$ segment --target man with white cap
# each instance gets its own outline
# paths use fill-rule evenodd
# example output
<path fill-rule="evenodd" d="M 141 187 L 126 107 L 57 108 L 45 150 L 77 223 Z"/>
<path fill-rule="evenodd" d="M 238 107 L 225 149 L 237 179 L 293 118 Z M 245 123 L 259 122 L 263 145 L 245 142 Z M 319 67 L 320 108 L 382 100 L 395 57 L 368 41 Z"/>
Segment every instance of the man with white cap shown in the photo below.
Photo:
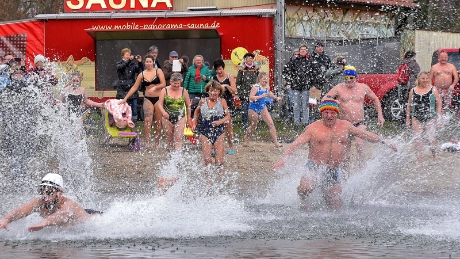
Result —
<path fill-rule="evenodd" d="M 80 205 L 75 201 L 62 195 L 65 190 L 62 176 L 54 173 L 49 173 L 43 177 L 39 190 L 41 197 L 35 197 L 25 204 L 8 212 L 0 221 L 0 229 L 4 227 L 7 231 L 9 223 L 23 218 L 37 211 L 44 219 L 40 222 L 32 226 L 28 227 L 28 231 L 37 231 L 48 226 L 66 226 L 81 222 L 85 220 L 91 216 L 92 211 L 89 213 Z"/>

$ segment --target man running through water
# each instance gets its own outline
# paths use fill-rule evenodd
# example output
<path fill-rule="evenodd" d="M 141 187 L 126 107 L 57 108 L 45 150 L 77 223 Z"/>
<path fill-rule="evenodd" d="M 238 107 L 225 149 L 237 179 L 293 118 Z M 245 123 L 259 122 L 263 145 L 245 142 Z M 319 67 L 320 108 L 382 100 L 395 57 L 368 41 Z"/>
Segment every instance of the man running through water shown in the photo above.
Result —
<path fill-rule="evenodd" d="M 319 108 L 322 119 L 315 122 L 306 127 L 305 131 L 288 147 L 280 160 L 272 166 L 273 169 L 278 168 L 284 165 L 287 158 L 303 145 L 308 143 L 309 149 L 306 172 L 301 178 L 300 183 L 297 189 L 299 196 L 303 201 L 317 187 L 321 188 L 328 207 L 335 209 L 340 209 L 342 202 L 340 196 L 342 191 L 340 183 L 341 183 L 340 169 L 346 161 L 347 155 L 349 151 L 349 144 L 353 136 L 359 137 L 370 142 L 381 142 L 387 145 L 396 152 L 396 148 L 392 143 L 377 135 L 364 129 L 356 127 L 349 121 L 338 119 L 339 109 L 338 102 L 330 97 L 325 97 L 319 106 Z"/>
<path fill-rule="evenodd" d="M 332 88 L 326 95 L 337 99 L 340 104 L 341 118 L 350 122 L 356 127 L 366 130 L 365 111 L 364 112 L 365 101 L 366 97 L 372 101 L 377 112 L 378 123 L 382 126 L 385 122 L 382 111 L 381 103 L 375 93 L 370 89 L 368 85 L 362 83 L 358 83 L 357 80 L 358 75 L 355 66 L 345 66 L 343 72 L 344 82 L 340 83 Z M 364 146 L 363 142 L 360 138 L 356 137 L 355 140 L 357 151 L 357 158 L 356 160 L 360 166 L 364 165 L 361 163 L 364 153 Z M 349 155 L 348 153 L 348 160 L 350 160 Z"/>
<path fill-rule="evenodd" d="M 92 214 L 101 213 L 96 211 L 83 209 L 83 207 L 71 199 L 63 196 L 64 188 L 62 176 L 54 173 L 48 173 L 42 180 L 39 191 L 41 197 L 35 197 L 25 204 L 8 212 L 0 221 L 0 229 L 4 228 L 8 231 L 8 224 L 12 222 L 23 218 L 37 211 L 44 219 L 35 225 L 28 227 L 28 231 L 37 231 L 48 226 L 66 226 L 82 222 L 89 218 Z"/>
<path fill-rule="evenodd" d="M 456 67 L 452 64 L 448 62 L 448 54 L 444 51 L 440 51 L 438 55 L 438 63 L 432 66 L 430 72 L 431 76 L 431 80 L 434 84 L 440 94 L 442 105 L 442 111 L 444 112 L 448 111 L 449 107 L 451 106 L 452 96 L 452 91 L 457 83 L 459 79 L 458 74 Z"/>

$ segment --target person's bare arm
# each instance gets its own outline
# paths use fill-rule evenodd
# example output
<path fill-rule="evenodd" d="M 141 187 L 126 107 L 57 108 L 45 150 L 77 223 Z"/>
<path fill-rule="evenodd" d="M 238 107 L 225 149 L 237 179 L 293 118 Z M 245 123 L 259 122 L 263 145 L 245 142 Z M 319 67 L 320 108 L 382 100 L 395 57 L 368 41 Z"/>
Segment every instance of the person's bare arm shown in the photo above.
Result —
<path fill-rule="evenodd" d="M 458 82 L 459 80 L 458 73 L 456 68 L 453 64 L 452 66 L 453 80 L 453 81 L 452 85 L 448 88 L 451 90 L 454 90 L 454 88 Z"/>
<path fill-rule="evenodd" d="M 338 85 L 337 85 L 333 87 L 329 92 L 324 95 L 321 101 L 325 101 L 324 100 L 326 97 L 335 98 L 338 96 L 338 91 L 337 89 Z"/>
<path fill-rule="evenodd" d="M 251 101 L 256 101 L 257 99 L 265 97 L 266 96 L 262 96 L 265 94 L 257 96 L 256 97 L 257 90 L 258 92 L 258 87 L 254 86 L 252 86 L 249 97 L 250 102 Z"/>
<path fill-rule="evenodd" d="M 433 92 L 435 96 L 436 102 L 436 115 L 437 113 L 436 120 L 436 124 L 438 125 L 442 124 L 441 123 L 442 102 L 439 93 L 435 87 L 433 87 Z"/>
<path fill-rule="evenodd" d="M 160 89 L 162 89 L 166 87 L 166 83 L 164 74 L 162 70 L 160 69 L 158 69 L 157 72 L 157 76 L 158 76 L 160 80 L 160 84 L 156 85 L 155 88 Z"/>
<path fill-rule="evenodd" d="M 195 131 L 196 127 L 201 111 L 201 105 L 202 107 L 204 100 L 205 102 L 205 98 L 201 98 L 197 107 L 194 112 L 192 123 L 193 124 L 192 126 L 192 130 Z"/>
<path fill-rule="evenodd" d="M 274 169 L 282 166 L 285 164 L 286 158 L 293 154 L 296 150 L 305 144 L 311 141 L 311 133 L 308 125 L 306 129 L 298 138 L 296 138 L 294 142 L 288 146 L 281 158 L 278 162 L 273 165 L 272 164 L 272 169 Z"/>
<path fill-rule="evenodd" d="M 412 100 L 413 90 L 410 90 L 409 92 L 408 103 L 406 109 L 406 128 L 409 128 L 410 126 L 411 112 Z"/>
<path fill-rule="evenodd" d="M 163 117 L 164 118 L 168 120 L 169 119 L 169 115 L 165 110 L 163 106 L 164 102 L 164 100 L 166 93 L 166 88 L 164 88 L 163 90 L 162 88 L 159 98 L 158 103 L 159 103 L 158 107 Z"/>
<path fill-rule="evenodd" d="M 220 120 L 216 121 L 215 120 L 212 124 L 216 126 L 226 123 L 230 120 L 230 111 L 229 113 L 227 103 L 225 99 L 221 98 L 221 103 L 225 112 L 225 116 Z"/>
<path fill-rule="evenodd" d="M 143 78 L 143 75 L 141 74 L 139 74 L 136 80 L 136 81 L 129 91 L 123 99 L 123 103 L 127 103 L 126 102 L 130 96 L 134 94 L 139 88 L 140 85 Z"/>
<path fill-rule="evenodd" d="M 83 102 L 84 103 L 88 106 L 91 107 L 102 108 L 104 107 L 104 103 L 98 103 L 93 101 L 88 98 L 87 99 L 87 95 L 86 92 L 84 88 L 82 88 Z"/>
<path fill-rule="evenodd" d="M 237 92 L 236 81 L 235 77 L 233 75 L 229 75 L 229 79 L 230 83 L 229 87 L 227 87 L 227 88 L 232 95 L 236 93 Z"/>
<path fill-rule="evenodd" d="M 186 125 L 190 126 L 194 123 L 191 123 L 192 119 L 191 110 L 191 103 L 189 95 L 187 90 L 186 89 L 182 89 L 184 90 L 184 96 L 185 100 L 186 112 L 185 110 L 188 120 L 187 118 Z"/>
<path fill-rule="evenodd" d="M 382 127 L 385 121 L 383 115 L 382 109 L 380 101 L 374 92 L 366 85 L 366 96 L 373 101 L 375 107 L 378 113 L 378 122 L 380 125 Z"/>
<path fill-rule="evenodd" d="M 71 213 L 68 211 L 64 211 L 60 210 L 52 214 L 41 221 L 39 223 L 32 226 L 28 227 L 28 231 L 37 231 L 43 229 L 44 227 L 51 226 L 63 226 L 71 224 L 75 220 L 75 216 Z"/>
<path fill-rule="evenodd" d="M 31 214 L 38 205 L 39 201 L 39 198 L 34 198 L 27 203 L 19 207 L 12 210 L 5 215 L 0 221 L 0 229 L 4 227 L 7 231 L 8 229 L 8 223 L 21 219 Z"/>
<path fill-rule="evenodd" d="M 37 224 L 29 227 L 27 231 L 36 231 L 40 230 L 45 227 L 50 226 L 66 226 L 71 225 L 75 223 L 81 222 L 91 216 L 76 202 L 72 200 L 68 199 L 62 206 L 59 210 L 50 215 Z"/>
<path fill-rule="evenodd" d="M 386 145 L 395 151 L 397 151 L 397 149 L 395 145 L 388 140 L 376 134 L 362 129 L 357 127 L 354 127 L 350 122 L 348 128 L 351 135 L 355 136 L 368 141 L 371 142 L 375 143 L 380 142 Z"/>

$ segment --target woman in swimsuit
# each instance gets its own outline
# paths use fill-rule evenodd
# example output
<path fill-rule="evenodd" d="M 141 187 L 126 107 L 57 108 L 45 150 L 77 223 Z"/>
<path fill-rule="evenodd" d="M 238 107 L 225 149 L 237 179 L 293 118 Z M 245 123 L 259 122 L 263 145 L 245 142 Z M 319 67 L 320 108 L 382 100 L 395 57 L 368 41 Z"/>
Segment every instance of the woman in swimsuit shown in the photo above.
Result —
<path fill-rule="evenodd" d="M 237 90 L 235 77 L 232 75 L 225 72 L 225 64 L 222 59 L 217 59 L 213 64 L 216 74 L 213 79 L 219 82 L 223 86 L 225 90 L 222 96 L 226 101 L 230 112 L 230 116 L 229 121 L 226 125 L 227 138 L 227 142 L 229 146 L 229 150 L 227 154 L 231 155 L 234 154 L 233 143 L 233 131 L 232 116 L 234 116 L 235 108 L 232 101 L 233 97 Z"/>
<path fill-rule="evenodd" d="M 276 129 L 274 123 L 268 110 L 267 105 L 273 105 L 273 99 L 281 100 L 281 98 L 275 96 L 269 89 L 268 83 L 269 79 L 268 73 L 264 72 L 260 72 L 258 76 L 258 83 L 253 86 L 250 93 L 249 100 L 250 101 L 248 111 L 248 115 L 250 120 L 250 124 L 246 131 L 244 138 L 244 146 L 246 147 L 250 146 L 250 139 L 254 130 L 255 130 L 258 124 L 260 115 L 269 128 L 270 135 L 276 147 L 280 147 L 283 145 L 278 142 L 277 137 Z"/>
<path fill-rule="evenodd" d="M 66 105 L 68 110 L 69 116 L 73 116 L 78 117 L 81 123 L 81 119 L 84 113 L 82 104 L 91 107 L 103 108 L 104 103 L 98 103 L 88 99 L 86 93 L 85 89 L 81 86 L 81 82 L 82 78 L 80 72 L 74 71 L 71 75 L 71 80 L 68 86 L 64 88 L 61 97 L 61 101 Z"/>
<path fill-rule="evenodd" d="M 164 75 L 161 69 L 154 68 L 154 57 L 148 54 L 144 59 L 145 69 L 137 78 L 135 83 L 123 100 L 126 102 L 130 96 L 136 92 L 142 84 L 145 89 L 145 93 L 143 106 L 144 116 L 144 132 L 146 140 L 146 145 L 149 149 L 150 144 L 152 121 L 154 121 L 155 127 L 155 149 L 159 146 L 161 135 L 161 125 L 162 115 L 160 110 L 160 106 L 158 102 L 161 91 L 166 85 Z"/>
<path fill-rule="evenodd" d="M 200 134 L 200 141 L 202 144 L 202 149 L 205 161 L 205 165 L 208 165 L 212 163 L 212 150 L 215 150 L 215 165 L 223 165 L 224 147 L 224 139 L 225 123 L 228 123 L 230 116 L 225 99 L 221 98 L 220 97 L 224 90 L 220 84 L 214 80 L 210 80 L 205 87 L 205 91 L 208 93 L 209 97 L 203 98 L 200 101 L 194 113 L 194 117 L 193 122 L 197 122 L 200 118 L 200 126 L 199 130 Z M 196 131 L 196 123 L 193 123 L 192 130 Z"/>
<path fill-rule="evenodd" d="M 436 125 L 440 122 L 441 116 L 442 104 L 439 93 L 436 88 L 431 85 L 431 79 L 428 72 L 420 72 L 417 78 L 415 86 L 409 93 L 408 104 L 406 111 L 406 127 L 409 128 L 412 121 L 412 129 L 415 134 L 415 148 L 417 151 L 417 157 L 419 164 L 424 161 L 422 155 L 423 150 L 422 146 L 423 136 L 425 136 L 429 142 L 433 158 L 436 159 Z"/>
<path fill-rule="evenodd" d="M 182 148 L 184 127 L 190 125 L 189 123 L 191 119 L 190 100 L 188 91 L 181 87 L 182 77 L 181 73 L 173 73 L 170 78 L 170 85 L 163 89 L 159 98 L 159 109 L 163 117 L 162 123 L 166 136 L 168 145 L 168 149 L 173 150 L 173 149 L 178 150 Z"/>

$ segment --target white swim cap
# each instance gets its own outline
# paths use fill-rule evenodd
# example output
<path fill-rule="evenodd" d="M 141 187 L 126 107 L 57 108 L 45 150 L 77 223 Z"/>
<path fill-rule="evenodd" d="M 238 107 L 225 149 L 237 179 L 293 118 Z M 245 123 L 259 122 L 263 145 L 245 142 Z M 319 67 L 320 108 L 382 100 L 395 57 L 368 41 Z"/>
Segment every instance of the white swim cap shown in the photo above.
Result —
<path fill-rule="evenodd" d="M 61 175 L 54 173 L 49 173 L 43 177 L 40 186 L 48 186 L 57 188 L 62 191 L 66 191 L 65 190 L 63 182 L 63 179 Z"/>
<path fill-rule="evenodd" d="M 34 64 L 36 64 L 41 61 L 41 62 L 45 63 L 47 61 L 45 57 L 43 55 L 39 54 L 40 55 L 35 56 L 34 60 Z"/>

